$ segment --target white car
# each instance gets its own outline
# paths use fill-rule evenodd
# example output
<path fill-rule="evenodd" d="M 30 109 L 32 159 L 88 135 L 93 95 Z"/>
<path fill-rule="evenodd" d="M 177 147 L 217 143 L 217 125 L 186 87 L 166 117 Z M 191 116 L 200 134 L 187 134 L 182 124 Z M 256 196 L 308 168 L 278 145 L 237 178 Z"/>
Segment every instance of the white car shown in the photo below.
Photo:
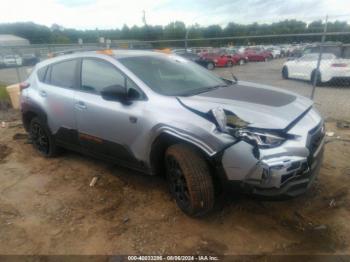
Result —
<path fill-rule="evenodd" d="M 350 59 L 346 59 L 338 58 L 333 54 L 329 53 L 324 53 L 320 64 L 320 68 L 318 76 L 316 80 L 316 85 L 319 85 L 323 83 L 328 82 L 332 80 L 350 80 Z M 282 77 L 285 79 L 291 78 L 311 81 L 312 84 L 315 79 L 316 75 L 317 62 L 319 55 L 318 53 L 311 53 L 294 60 L 290 60 L 284 63 L 282 70 Z"/>
<path fill-rule="evenodd" d="M 3 58 L 3 62 L 6 67 L 15 66 L 21 66 L 23 62 L 21 57 L 18 55 L 5 55 Z"/>
<path fill-rule="evenodd" d="M 273 57 L 273 58 L 277 58 L 281 57 L 281 49 L 278 47 L 274 46 L 270 47 L 272 46 L 268 47 L 267 46 L 266 50 L 270 51 Z"/>

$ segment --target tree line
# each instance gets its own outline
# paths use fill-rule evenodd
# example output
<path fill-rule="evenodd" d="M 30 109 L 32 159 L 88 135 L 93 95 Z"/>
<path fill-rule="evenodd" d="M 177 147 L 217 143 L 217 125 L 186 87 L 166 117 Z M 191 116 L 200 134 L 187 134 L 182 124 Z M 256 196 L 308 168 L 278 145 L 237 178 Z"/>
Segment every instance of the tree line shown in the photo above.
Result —
<path fill-rule="evenodd" d="M 96 43 L 100 37 L 113 40 L 137 40 L 150 41 L 174 39 L 184 39 L 188 30 L 188 38 L 204 38 L 241 36 L 269 35 L 311 33 L 318 33 L 323 32 L 324 24 L 322 21 L 314 21 L 308 24 L 302 21 L 294 20 L 286 20 L 269 24 L 262 24 L 256 23 L 244 25 L 232 22 L 223 27 L 218 25 L 201 26 L 197 24 L 190 26 L 186 26 L 183 22 L 179 21 L 172 22 L 165 26 L 159 25 L 153 25 L 135 26 L 129 27 L 125 25 L 121 28 L 102 30 L 98 29 L 92 30 L 82 30 L 63 28 L 57 25 L 53 25 L 50 27 L 29 22 L 9 23 L 0 24 L 0 34 L 13 34 L 27 39 L 33 44 L 64 44 L 77 43 L 78 39 L 82 39 L 84 43 Z M 260 43 L 283 43 L 320 41 L 320 36 L 314 37 L 287 36 L 289 37 L 269 38 L 265 38 L 230 40 L 206 40 L 189 43 L 192 45 L 219 45 L 234 42 L 234 44 Z M 350 32 L 350 25 L 344 21 L 334 21 L 327 24 L 328 32 Z M 326 37 L 328 41 L 335 41 L 350 42 L 350 35 Z M 172 45 L 180 45 L 176 43 Z"/>

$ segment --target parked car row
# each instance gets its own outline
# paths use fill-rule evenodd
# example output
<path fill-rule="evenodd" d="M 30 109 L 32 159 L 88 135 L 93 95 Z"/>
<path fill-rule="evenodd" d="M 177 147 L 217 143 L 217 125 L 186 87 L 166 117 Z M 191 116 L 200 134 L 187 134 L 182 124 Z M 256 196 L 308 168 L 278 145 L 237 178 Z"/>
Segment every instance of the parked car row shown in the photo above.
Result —
<path fill-rule="evenodd" d="M 1 55 L 0 53 L 0 68 L 7 67 L 27 66 L 38 64 L 37 63 L 41 60 L 33 54 L 24 54 L 20 56 L 21 55 L 15 54 L 5 54 Z"/>

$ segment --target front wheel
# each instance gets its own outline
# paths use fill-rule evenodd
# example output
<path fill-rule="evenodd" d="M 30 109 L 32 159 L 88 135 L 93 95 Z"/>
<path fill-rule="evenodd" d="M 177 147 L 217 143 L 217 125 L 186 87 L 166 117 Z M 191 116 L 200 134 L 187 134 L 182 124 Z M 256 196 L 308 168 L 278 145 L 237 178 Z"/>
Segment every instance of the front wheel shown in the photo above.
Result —
<path fill-rule="evenodd" d="M 183 212 L 191 216 L 198 217 L 204 215 L 213 209 L 215 199 L 214 194 L 214 187 L 208 164 L 202 156 L 193 148 L 184 144 L 176 144 L 169 147 L 166 152 L 165 161 L 166 172 L 171 194 L 175 199 L 178 206 Z"/>
<path fill-rule="evenodd" d="M 289 77 L 288 69 L 285 65 L 282 70 L 282 78 L 284 79 L 288 79 Z"/>
<path fill-rule="evenodd" d="M 215 68 L 215 64 L 211 62 L 210 61 L 207 65 L 207 69 L 209 70 L 213 70 Z"/>

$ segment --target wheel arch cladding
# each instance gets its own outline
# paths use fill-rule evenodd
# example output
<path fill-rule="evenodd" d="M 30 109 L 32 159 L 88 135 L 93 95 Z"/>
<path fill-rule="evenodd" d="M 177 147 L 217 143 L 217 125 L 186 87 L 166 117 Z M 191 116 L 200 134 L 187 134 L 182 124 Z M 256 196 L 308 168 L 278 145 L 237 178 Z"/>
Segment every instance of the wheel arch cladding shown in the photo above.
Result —
<path fill-rule="evenodd" d="M 166 132 L 163 132 L 156 137 L 152 144 L 150 154 L 150 161 L 151 169 L 153 174 L 160 175 L 164 174 L 165 170 L 164 163 L 164 158 L 166 150 L 172 145 L 176 144 L 181 143 L 188 145 L 195 149 L 198 152 L 208 161 L 211 157 L 210 155 L 197 145 L 189 141 Z M 210 161 L 207 162 L 210 164 Z"/>
<path fill-rule="evenodd" d="M 30 104 L 26 103 L 22 105 L 22 118 L 23 124 L 26 130 L 28 131 L 31 120 L 35 117 L 39 117 L 41 119 L 46 122 L 47 120 L 47 116 L 44 110 L 37 106 L 32 104 Z"/>

